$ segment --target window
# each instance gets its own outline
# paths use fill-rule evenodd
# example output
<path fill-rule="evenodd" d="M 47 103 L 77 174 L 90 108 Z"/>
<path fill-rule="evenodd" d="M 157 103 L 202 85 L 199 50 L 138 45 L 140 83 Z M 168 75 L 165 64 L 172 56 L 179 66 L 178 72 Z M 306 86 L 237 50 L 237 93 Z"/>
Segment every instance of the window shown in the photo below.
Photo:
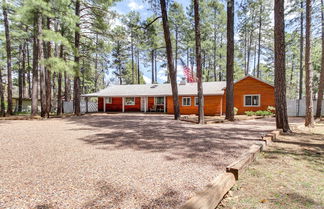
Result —
<path fill-rule="evenodd" d="M 126 97 L 125 100 L 125 105 L 135 105 L 135 98 L 133 97 Z"/>
<path fill-rule="evenodd" d="M 182 100 L 182 106 L 191 106 L 191 98 L 189 97 L 183 97 Z"/>
<path fill-rule="evenodd" d="M 198 97 L 195 97 L 195 106 L 199 106 L 198 101 Z M 203 98 L 203 103 L 204 101 L 204 96 Z"/>
<path fill-rule="evenodd" d="M 164 97 L 155 97 L 154 100 L 155 105 L 164 105 Z"/>
<path fill-rule="evenodd" d="M 112 104 L 112 97 L 106 97 L 105 100 L 106 104 Z"/>
<path fill-rule="evenodd" d="M 244 106 L 249 107 L 256 107 L 260 106 L 260 95 L 245 95 L 244 98 Z"/>

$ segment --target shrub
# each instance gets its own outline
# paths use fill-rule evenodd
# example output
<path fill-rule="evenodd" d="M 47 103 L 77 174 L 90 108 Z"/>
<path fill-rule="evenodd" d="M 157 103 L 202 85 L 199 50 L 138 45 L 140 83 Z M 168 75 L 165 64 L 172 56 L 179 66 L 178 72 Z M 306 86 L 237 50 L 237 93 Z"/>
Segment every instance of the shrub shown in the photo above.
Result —
<path fill-rule="evenodd" d="M 270 116 L 274 114 L 270 111 L 266 110 L 259 110 L 255 112 L 253 111 L 247 111 L 244 113 L 248 116 L 255 116 L 253 115 L 260 116 Z"/>
<path fill-rule="evenodd" d="M 251 111 L 245 111 L 245 113 L 247 116 L 251 116 L 255 115 L 255 112 Z"/>
<path fill-rule="evenodd" d="M 269 116 L 273 114 L 272 112 L 265 110 L 264 111 L 260 110 L 258 111 L 256 111 L 256 115 L 259 116 Z"/>
<path fill-rule="evenodd" d="M 238 108 L 234 107 L 234 115 L 237 115 L 238 111 Z"/>

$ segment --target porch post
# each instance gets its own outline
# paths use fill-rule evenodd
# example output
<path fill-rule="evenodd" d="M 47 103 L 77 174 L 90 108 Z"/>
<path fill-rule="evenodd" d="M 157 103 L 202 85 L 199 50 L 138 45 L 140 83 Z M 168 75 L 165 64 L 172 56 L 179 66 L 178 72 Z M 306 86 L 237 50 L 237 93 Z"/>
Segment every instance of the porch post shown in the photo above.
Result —
<path fill-rule="evenodd" d="M 166 96 L 164 96 L 164 113 L 166 113 Z"/>
<path fill-rule="evenodd" d="M 144 105 L 143 103 L 144 107 L 144 111 L 146 114 L 147 108 L 147 97 L 145 95 L 144 100 Z"/>
<path fill-rule="evenodd" d="M 106 111 L 106 99 L 107 98 L 103 97 L 103 109 L 105 113 Z"/>
<path fill-rule="evenodd" d="M 122 98 L 122 112 L 125 112 L 124 104 L 125 100 L 124 102 L 125 98 L 123 96 Z"/>

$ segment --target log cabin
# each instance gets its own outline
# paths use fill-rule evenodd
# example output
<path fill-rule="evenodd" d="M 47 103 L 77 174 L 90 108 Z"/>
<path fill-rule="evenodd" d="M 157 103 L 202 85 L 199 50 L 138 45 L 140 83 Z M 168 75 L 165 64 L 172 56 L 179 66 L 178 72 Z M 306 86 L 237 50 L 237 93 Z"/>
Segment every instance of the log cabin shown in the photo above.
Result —
<path fill-rule="evenodd" d="M 98 97 L 98 111 L 105 112 L 162 112 L 170 114 L 174 113 L 171 84 L 150 84 L 128 85 L 111 85 L 104 89 L 96 93 L 81 95 L 85 97 Z M 274 86 L 252 76 L 247 76 L 234 83 L 234 105 L 238 110 L 237 114 L 243 114 L 248 111 L 266 110 L 268 106 L 275 106 L 274 90 Z M 203 82 L 204 108 L 205 115 L 222 115 L 226 109 L 226 81 L 221 81 L 217 82 Z M 198 114 L 197 83 L 188 83 L 181 81 L 178 85 L 178 89 L 180 109 L 181 114 L 187 115 L 192 114 Z"/>

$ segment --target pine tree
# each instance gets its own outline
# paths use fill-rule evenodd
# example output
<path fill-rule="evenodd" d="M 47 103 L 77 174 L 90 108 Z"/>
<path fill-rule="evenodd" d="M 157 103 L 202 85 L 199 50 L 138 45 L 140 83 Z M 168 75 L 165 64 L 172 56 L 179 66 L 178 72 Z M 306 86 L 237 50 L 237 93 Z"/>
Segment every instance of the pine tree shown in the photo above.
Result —
<path fill-rule="evenodd" d="M 166 1 L 164 0 L 160 0 L 161 11 L 162 17 L 163 26 L 164 36 L 166 47 L 167 55 L 168 67 L 170 78 L 172 91 L 174 110 L 174 119 L 179 121 L 180 117 L 180 110 L 179 103 L 178 90 L 176 76 L 176 71 L 174 67 L 173 53 L 171 40 L 169 24 L 167 11 L 166 6 Z"/>
<path fill-rule="evenodd" d="M 306 35 L 305 40 L 306 38 L 305 51 L 305 69 L 306 75 L 305 79 L 306 95 L 306 107 L 305 126 L 308 127 L 313 127 L 314 125 L 313 104 L 313 91 L 312 87 L 313 81 L 313 75 L 310 55 L 311 57 L 311 48 L 310 44 L 311 40 L 311 15 L 312 9 L 311 0 L 306 0 Z"/>
<path fill-rule="evenodd" d="M 226 119 L 232 121 L 234 121 L 234 0 L 228 0 L 227 5 L 227 59 L 226 57 L 227 62 L 226 67 Z"/>
<path fill-rule="evenodd" d="M 198 99 L 198 123 L 200 124 L 204 124 L 204 114 L 203 87 L 202 83 L 201 54 L 201 49 L 200 30 L 200 26 L 199 7 L 199 0 L 194 0 L 195 26 L 195 35 L 196 49 L 196 53 L 197 73 L 197 79 Z"/>
<path fill-rule="evenodd" d="M 275 93 L 276 115 L 276 125 L 278 129 L 283 129 L 284 132 L 290 132 L 288 121 L 287 109 L 286 98 L 286 80 L 285 57 L 285 34 L 284 29 L 285 31 L 284 18 L 284 0 L 275 0 L 274 15 L 275 23 L 274 34 L 275 56 Z"/>
<path fill-rule="evenodd" d="M 12 113 L 12 71 L 11 52 L 11 40 L 9 23 L 8 16 L 8 5 L 6 1 L 7 0 L 3 0 L 2 5 L 4 21 L 5 37 L 6 41 L 6 45 L 7 65 L 7 78 L 8 82 L 7 93 L 7 114 L 11 115 Z"/>
<path fill-rule="evenodd" d="M 317 106 L 316 116 L 317 118 L 321 117 L 322 107 L 323 96 L 324 90 L 324 9 L 324 5 L 323 0 L 321 0 L 321 38 L 322 38 L 321 42 L 322 46 L 321 61 L 321 65 L 320 80 L 318 89 Z"/>

